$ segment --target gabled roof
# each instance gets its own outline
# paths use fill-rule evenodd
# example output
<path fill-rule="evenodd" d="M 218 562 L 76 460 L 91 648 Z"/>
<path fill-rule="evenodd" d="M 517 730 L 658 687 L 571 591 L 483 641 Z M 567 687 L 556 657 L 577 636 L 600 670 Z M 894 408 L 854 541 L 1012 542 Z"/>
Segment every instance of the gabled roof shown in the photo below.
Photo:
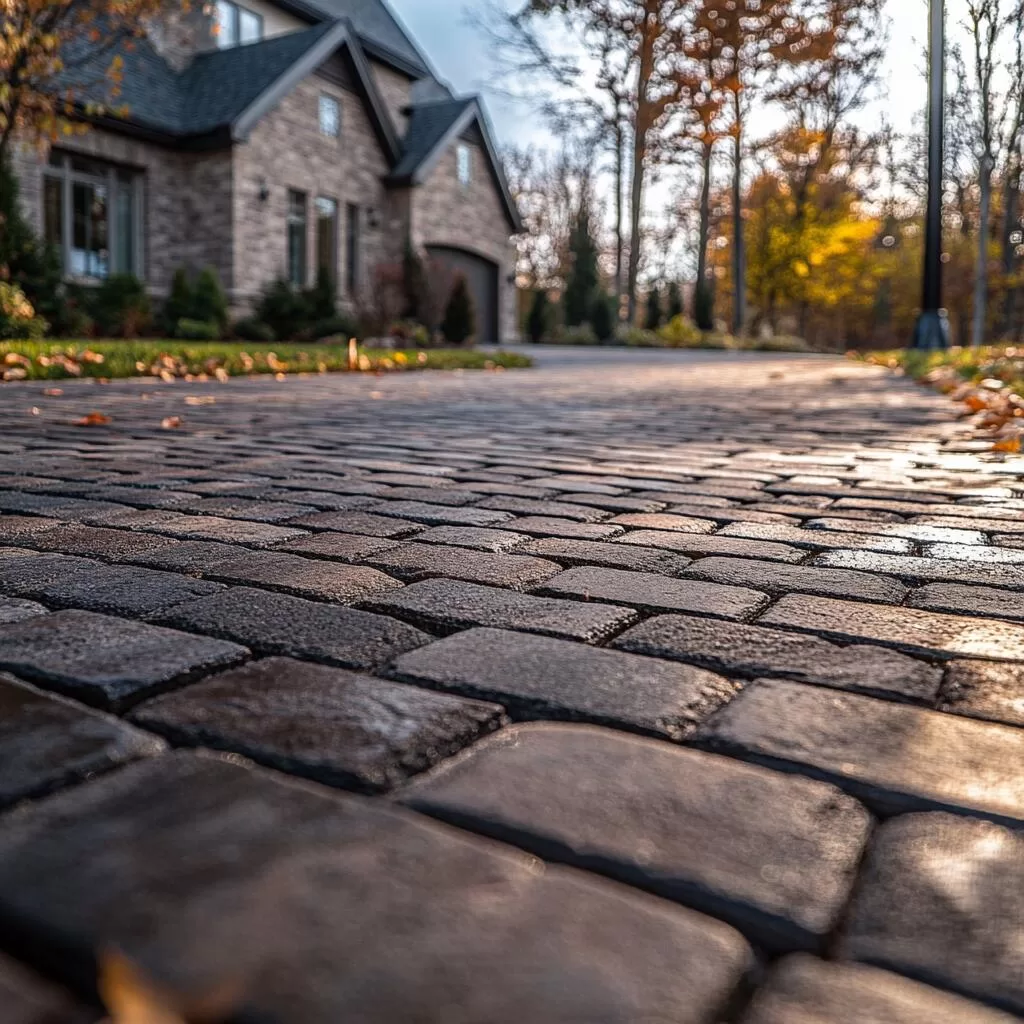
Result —
<path fill-rule="evenodd" d="M 418 185 L 426 180 L 448 146 L 475 124 L 479 129 L 490 170 L 500 195 L 507 216 L 514 230 L 522 231 L 522 224 L 519 212 L 511 195 L 493 139 L 491 128 L 478 97 L 458 97 L 417 104 L 408 108 L 409 122 L 402 144 L 401 157 L 387 180 L 395 185 Z"/>

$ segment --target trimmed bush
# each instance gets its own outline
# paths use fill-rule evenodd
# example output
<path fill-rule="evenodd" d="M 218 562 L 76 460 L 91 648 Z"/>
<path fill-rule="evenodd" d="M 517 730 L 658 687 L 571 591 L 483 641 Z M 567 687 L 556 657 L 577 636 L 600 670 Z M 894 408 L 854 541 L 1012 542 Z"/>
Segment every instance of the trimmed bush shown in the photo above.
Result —
<path fill-rule="evenodd" d="M 664 319 L 661 306 L 661 299 L 660 292 L 656 284 L 651 287 L 647 300 L 644 326 L 647 330 L 656 331 L 662 324 Z"/>
<path fill-rule="evenodd" d="M 546 338 L 550 330 L 552 315 L 552 308 L 546 290 L 538 289 L 534 294 L 533 301 L 527 318 L 526 327 L 527 333 L 532 342 L 539 343 Z"/>
<path fill-rule="evenodd" d="M 671 281 L 668 286 L 666 298 L 666 319 L 670 321 L 681 315 L 685 312 L 680 285 L 675 281 Z"/>
<path fill-rule="evenodd" d="M 316 341 L 331 337 L 343 337 L 347 340 L 358 335 L 354 320 L 344 316 L 337 315 L 317 321 L 302 334 L 310 340 Z"/>
<path fill-rule="evenodd" d="M 293 287 L 287 280 L 277 279 L 266 288 L 255 310 L 256 318 L 266 324 L 272 329 L 277 340 L 288 340 L 298 337 L 310 323 L 309 307 L 305 295 Z"/>
<path fill-rule="evenodd" d="M 200 341 L 215 341 L 220 339 L 222 331 L 219 324 L 212 320 L 206 321 L 187 318 L 181 318 L 176 325 L 174 335 L 177 339 Z"/>
<path fill-rule="evenodd" d="M 132 274 L 116 274 L 106 279 L 95 291 L 92 298 L 92 314 L 100 333 L 104 336 L 130 338 L 139 337 L 150 324 L 150 302 L 144 286 L 140 280 Z"/>
<path fill-rule="evenodd" d="M 696 284 L 694 295 L 694 321 L 700 331 L 714 331 L 714 295 L 713 286 L 705 280 Z"/>
<path fill-rule="evenodd" d="M 240 340 L 255 342 L 272 342 L 277 340 L 273 330 L 269 325 L 252 316 L 241 319 L 235 322 L 232 328 L 232 333 L 234 337 Z"/>
<path fill-rule="evenodd" d="M 614 336 L 616 324 L 610 297 L 600 292 L 594 300 L 591 316 L 591 325 L 598 341 L 604 342 L 609 340 Z"/>
<path fill-rule="evenodd" d="M 193 289 L 186 270 L 180 267 L 174 272 L 169 293 L 163 305 L 161 313 L 161 321 L 163 328 L 169 335 L 173 335 L 175 327 L 181 319 L 192 317 L 194 301 Z"/>
<path fill-rule="evenodd" d="M 628 346 L 637 347 L 664 347 L 664 343 L 657 332 L 634 326 L 622 326 L 617 331 L 615 337 L 617 341 Z"/>
<path fill-rule="evenodd" d="M 304 293 L 308 318 L 313 322 L 332 320 L 336 315 L 337 299 L 336 286 L 325 266 L 318 268 L 315 285 Z"/>
<path fill-rule="evenodd" d="M 684 348 L 692 348 L 701 347 L 703 340 L 703 334 L 689 319 L 682 315 L 678 315 L 658 330 L 658 335 L 669 347 Z"/>
<path fill-rule="evenodd" d="M 228 312 L 227 301 L 215 269 L 209 266 L 201 270 L 196 279 L 192 292 L 192 303 L 187 319 L 215 323 L 222 334 L 226 330 L 228 322 Z"/>
<path fill-rule="evenodd" d="M 476 316 L 472 298 L 465 277 L 460 275 L 456 281 L 447 306 L 441 326 L 441 330 L 446 340 L 451 344 L 462 345 L 476 333 Z"/>
<path fill-rule="evenodd" d="M 12 340 L 16 339 L 39 340 L 43 338 L 47 326 L 45 320 L 37 315 L 32 305 L 21 288 L 15 283 L 0 280 L 0 339 Z"/>
<path fill-rule="evenodd" d="M 559 326 L 552 334 L 553 343 L 561 345 L 584 346 L 598 345 L 599 340 L 595 332 L 589 323 L 576 326 Z"/>

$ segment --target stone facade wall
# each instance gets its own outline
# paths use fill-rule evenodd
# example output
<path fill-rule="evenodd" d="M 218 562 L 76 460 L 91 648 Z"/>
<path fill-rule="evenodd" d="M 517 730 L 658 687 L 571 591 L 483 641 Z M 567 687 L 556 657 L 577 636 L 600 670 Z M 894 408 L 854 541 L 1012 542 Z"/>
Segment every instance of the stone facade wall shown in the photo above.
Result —
<path fill-rule="evenodd" d="M 374 80 L 394 123 L 399 138 L 403 137 L 407 128 L 408 116 L 402 111 L 409 105 L 411 97 L 412 81 L 405 75 L 371 59 L 370 63 Z"/>
<path fill-rule="evenodd" d="M 468 188 L 458 181 L 455 144 L 448 146 L 427 180 L 412 192 L 410 233 L 415 246 L 443 245 L 461 248 L 485 257 L 498 264 L 499 314 L 500 340 L 508 342 L 517 339 L 519 333 L 515 283 L 508 280 L 515 272 L 515 250 L 511 237 L 511 230 L 497 185 L 490 171 L 486 154 L 478 145 L 470 144 L 472 156 L 472 177 Z"/>
<path fill-rule="evenodd" d="M 232 287 L 232 164 L 230 150 L 205 153 L 181 153 L 99 129 L 63 140 L 59 149 L 101 159 L 143 172 L 143 277 L 150 292 L 159 296 L 167 293 L 172 275 L 179 266 L 215 266 L 226 288 Z M 37 232 L 42 230 L 42 180 L 46 157 L 33 150 L 17 148 L 14 164 L 26 213 Z"/>
<path fill-rule="evenodd" d="M 348 306 L 360 298 L 346 294 L 346 204 L 353 203 L 363 208 L 360 275 L 365 298 L 370 292 L 375 266 L 400 259 L 404 243 L 404 225 L 401 210 L 381 181 L 389 168 L 360 97 L 319 75 L 311 75 L 297 86 L 256 127 L 248 141 L 235 147 L 233 204 L 235 260 L 234 301 L 238 306 L 250 305 L 269 282 L 287 273 L 287 208 L 290 188 L 308 195 L 307 266 L 311 282 L 315 274 L 315 222 L 312 203 L 318 195 L 333 198 L 339 205 L 338 239 L 339 298 Z M 342 106 L 342 130 L 340 139 L 325 138 L 319 131 L 318 105 L 321 92 L 336 97 Z M 264 183 L 269 194 L 263 202 L 259 194 Z"/>

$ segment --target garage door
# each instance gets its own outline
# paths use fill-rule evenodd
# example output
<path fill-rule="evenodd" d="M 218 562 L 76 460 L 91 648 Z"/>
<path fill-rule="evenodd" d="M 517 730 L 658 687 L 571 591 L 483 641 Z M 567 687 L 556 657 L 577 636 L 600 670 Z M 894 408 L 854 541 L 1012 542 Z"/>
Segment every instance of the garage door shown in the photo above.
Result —
<path fill-rule="evenodd" d="M 475 341 L 480 342 L 500 342 L 499 323 L 499 276 L 497 264 L 478 255 L 458 248 L 439 246 L 426 246 L 428 255 L 450 270 L 453 275 L 461 275 L 465 277 L 472 297 L 476 316 L 477 331 Z"/>

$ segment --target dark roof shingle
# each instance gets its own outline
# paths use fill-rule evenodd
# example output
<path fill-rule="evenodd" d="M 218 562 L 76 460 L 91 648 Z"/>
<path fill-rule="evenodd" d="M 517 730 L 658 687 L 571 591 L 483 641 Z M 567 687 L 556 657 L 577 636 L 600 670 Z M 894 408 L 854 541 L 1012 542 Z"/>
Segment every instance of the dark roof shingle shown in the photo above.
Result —
<path fill-rule="evenodd" d="M 408 127 L 402 145 L 402 156 L 392 172 L 391 177 L 396 180 L 410 179 L 467 109 L 475 103 L 474 97 L 437 101 L 410 107 Z"/>

